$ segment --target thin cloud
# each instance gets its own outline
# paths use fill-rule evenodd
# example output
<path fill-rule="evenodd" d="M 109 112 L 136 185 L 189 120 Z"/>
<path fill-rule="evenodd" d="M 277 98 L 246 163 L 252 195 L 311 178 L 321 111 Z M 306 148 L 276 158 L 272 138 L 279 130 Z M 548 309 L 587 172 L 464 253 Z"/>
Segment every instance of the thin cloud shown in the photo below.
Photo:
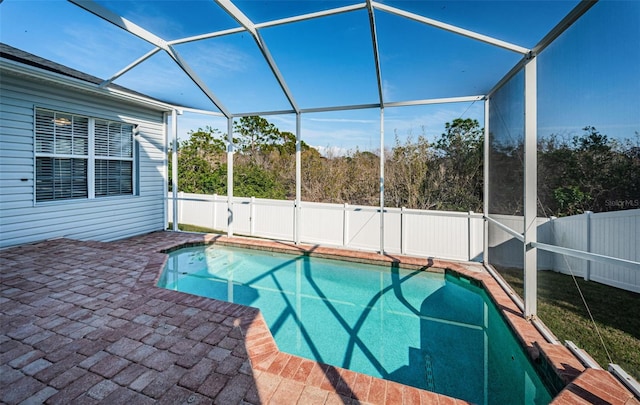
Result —
<path fill-rule="evenodd" d="M 349 149 L 332 146 L 311 146 L 319 152 L 321 156 L 326 157 L 342 157 L 346 156 L 350 153 Z"/>
<path fill-rule="evenodd" d="M 111 30 L 96 30 L 94 26 L 76 24 L 72 27 L 64 28 L 65 38 L 54 51 L 60 58 L 64 58 L 66 64 L 76 66 L 77 69 L 90 73 L 105 79 L 109 78 L 152 48 L 140 40 L 129 35 Z"/>
<path fill-rule="evenodd" d="M 337 123 L 345 123 L 368 124 L 374 124 L 379 122 L 379 121 L 363 119 L 355 119 L 333 118 L 309 118 L 308 121 L 322 122 Z"/>
<path fill-rule="evenodd" d="M 190 66 L 200 73 L 203 77 L 218 78 L 229 77 L 231 73 L 245 71 L 255 62 L 251 56 L 237 47 L 229 44 L 209 40 L 196 43 L 176 46 L 176 50 L 182 55 Z"/>

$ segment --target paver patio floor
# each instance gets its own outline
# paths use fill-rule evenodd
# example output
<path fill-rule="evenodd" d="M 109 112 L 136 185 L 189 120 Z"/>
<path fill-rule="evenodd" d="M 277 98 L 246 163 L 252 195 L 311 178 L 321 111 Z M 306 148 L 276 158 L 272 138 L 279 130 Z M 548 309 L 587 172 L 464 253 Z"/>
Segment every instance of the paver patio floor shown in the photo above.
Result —
<path fill-rule="evenodd" d="M 159 251 L 177 245 L 202 241 L 204 236 L 185 233 L 159 232 L 139 237 L 108 243 L 60 239 L 0 250 L 0 402 L 10 404 L 96 404 L 148 404 L 240 404 L 346 404 L 375 403 L 397 404 L 464 403 L 447 397 L 325 365 L 279 352 L 258 309 L 199 297 L 155 287 L 155 282 L 167 256 Z M 575 395 L 568 391 L 566 398 L 584 399 L 588 404 L 588 398 L 610 398 L 610 393 L 585 396 L 583 386 L 576 386 Z M 620 393 L 619 404 L 634 400 Z"/>

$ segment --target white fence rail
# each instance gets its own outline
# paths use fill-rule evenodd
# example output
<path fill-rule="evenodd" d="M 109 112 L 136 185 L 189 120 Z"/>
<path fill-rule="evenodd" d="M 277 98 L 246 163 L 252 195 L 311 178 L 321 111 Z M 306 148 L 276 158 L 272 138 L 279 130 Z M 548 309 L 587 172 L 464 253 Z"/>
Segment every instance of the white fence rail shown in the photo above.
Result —
<path fill-rule="evenodd" d="M 380 251 L 380 208 L 354 205 L 304 202 L 296 206 L 294 201 L 234 197 L 232 202 L 233 208 L 232 228 L 234 233 L 295 242 L 297 230 L 299 242 L 373 251 Z M 480 260 L 482 256 L 483 240 L 483 223 L 482 214 L 475 213 L 414 210 L 401 208 L 385 208 L 384 223 L 384 251 L 390 253 L 458 260 Z M 191 194 L 179 192 L 178 197 L 178 223 L 195 225 L 226 232 L 228 228 L 228 202 L 226 196 Z M 173 221 L 173 201 L 170 193 L 168 201 L 169 222 Z"/>
<path fill-rule="evenodd" d="M 234 197 L 232 203 L 233 213 L 232 224 L 234 234 L 240 234 L 282 240 L 374 251 L 380 251 L 380 207 L 304 202 L 298 205 L 294 201 Z M 386 253 L 459 260 L 481 260 L 483 248 L 483 219 L 481 214 L 474 213 L 385 208 L 384 223 L 384 249 Z M 590 213 L 562 218 L 537 218 L 538 242 L 640 262 L 640 209 L 594 214 Z M 584 278 L 640 293 L 640 270 L 569 257 L 565 255 L 538 250 L 538 268 L 574 274 Z M 229 210 L 226 196 L 181 193 L 178 196 L 178 222 L 227 232 Z M 522 267 L 523 250 L 522 242 L 490 222 L 488 238 L 490 263 L 513 267 Z M 523 232 L 523 217 L 491 214 L 492 218 L 518 232 Z M 169 221 L 173 221 L 172 197 L 169 193 L 168 204 Z"/>

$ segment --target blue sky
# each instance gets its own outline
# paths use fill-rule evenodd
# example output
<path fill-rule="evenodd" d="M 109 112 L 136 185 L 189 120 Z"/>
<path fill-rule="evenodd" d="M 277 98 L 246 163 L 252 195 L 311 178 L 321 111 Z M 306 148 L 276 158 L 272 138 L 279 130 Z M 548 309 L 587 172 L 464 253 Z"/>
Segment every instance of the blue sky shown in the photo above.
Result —
<path fill-rule="evenodd" d="M 640 2 L 605 0 L 595 5 L 582 19 L 539 56 L 539 134 L 577 134 L 588 124 L 613 137 L 631 138 L 640 128 Z M 376 12 L 384 97 L 388 102 L 485 94 L 519 60 L 521 55 L 381 11 Z M 366 9 L 328 17 L 262 29 L 260 33 L 300 108 L 377 103 L 376 77 Z M 101 78 L 108 78 L 154 48 L 149 44 L 63 0 L 4 0 L 0 5 L 0 41 Z M 249 33 L 242 33 L 177 45 L 176 49 L 231 112 L 285 111 L 291 107 Z M 525 47 L 532 47 L 572 8 L 578 1 L 403 1 L 385 0 L 380 2 Z M 173 40 L 239 26 L 212 1 L 153 1 L 101 0 L 97 3 L 121 15 L 163 39 Z M 379 109 L 303 114 L 302 135 L 306 143 L 323 148 L 372 150 L 379 149 Z M 171 102 L 208 110 L 215 108 L 164 52 L 159 52 L 114 82 Z M 457 118 L 476 118 L 483 124 L 483 102 L 385 108 L 385 145 L 392 145 L 395 137 L 426 135 L 432 139 L 444 131 L 444 123 Z M 234 2 L 255 23 L 359 3 L 354 0 L 318 1 L 273 0 L 268 2 L 249 0 Z M 187 113 L 179 118 L 181 136 L 200 127 L 227 128 L 224 119 Z M 266 117 L 281 129 L 295 132 L 295 117 L 291 114 Z"/>

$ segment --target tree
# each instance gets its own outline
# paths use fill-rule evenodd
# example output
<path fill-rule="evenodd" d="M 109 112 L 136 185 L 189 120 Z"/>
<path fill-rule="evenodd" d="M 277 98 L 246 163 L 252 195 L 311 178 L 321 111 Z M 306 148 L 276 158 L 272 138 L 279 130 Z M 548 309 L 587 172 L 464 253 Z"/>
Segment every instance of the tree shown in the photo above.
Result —
<path fill-rule="evenodd" d="M 616 141 L 601 133 L 594 126 L 585 126 L 582 134 L 569 139 L 554 135 L 541 139 L 538 145 L 538 189 L 540 204 L 540 215 L 552 215 L 559 216 L 580 214 L 585 211 L 601 212 L 611 210 L 634 208 L 640 207 L 640 161 L 638 141 L 634 144 L 631 140 Z"/>
<path fill-rule="evenodd" d="M 238 123 L 234 124 L 234 132 L 238 134 L 238 138 L 234 138 L 234 142 L 241 152 L 249 156 L 255 161 L 258 155 L 258 152 L 264 150 L 265 146 L 276 143 L 281 139 L 280 131 L 274 125 L 264 118 L 259 116 L 247 116 L 241 118 Z"/>
<path fill-rule="evenodd" d="M 385 201 L 390 205 L 421 209 L 482 211 L 483 181 L 483 130 L 476 119 L 456 119 L 445 125 L 445 132 L 433 143 L 429 143 L 423 133 L 414 141 L 410 135 L 403 144 L 396 135 L 396 144 L 387 155 L 385 162 Z"/>
<path fill-rule="evenodd" d="M 278 183 L 273 173 L 266 170 L 254 163 L 250 163 L 234 166 L 234 195 L 240 197 L 250 197 L 276 199 L 285 199 L 285 191 L 283 185 Z"/>
<path fill-rule="evenodd" d="M 484 131 L 477 120 L 456 118 L 450 123 L 445 123 L 445 131 L 437 140 L 435 144 L 434 170 L 430 171 L 430 175 L 427 180 L 426 188 L 430 190 L 434 208 L 442 210 L 482 211 L 483 191 L 483 157 Z"/>
<path fill-rule="evenodd" d="M 180 191 L 195 193 L 213 194 L 218 193 L 222 194 L 226 186 L 226 164 L 224 172 L 220 169 L 226 161 L 225 144 L 219 131 L 210 127 L 200 128 L 196 131 L 189 132 L 190 138 L 178 144 L 178 182 Z M 169 166 L 169 182 L 171 190 L 172 178 L 172 170 Z M 170 166 L 172 160 L 170 155 Z"/>
<path fill-rule="evenodd" d="M 387 155 L 385 161 L 385 202 L 391 206 L 426 209 L 430 208 L 424 187 L 427 183 L 427 178 L 433 156 L 431 146 L 424 135 L 419 136 L 415 141 L 409 135 L 403 144 L 396 133 L 394 148 Z"/>

